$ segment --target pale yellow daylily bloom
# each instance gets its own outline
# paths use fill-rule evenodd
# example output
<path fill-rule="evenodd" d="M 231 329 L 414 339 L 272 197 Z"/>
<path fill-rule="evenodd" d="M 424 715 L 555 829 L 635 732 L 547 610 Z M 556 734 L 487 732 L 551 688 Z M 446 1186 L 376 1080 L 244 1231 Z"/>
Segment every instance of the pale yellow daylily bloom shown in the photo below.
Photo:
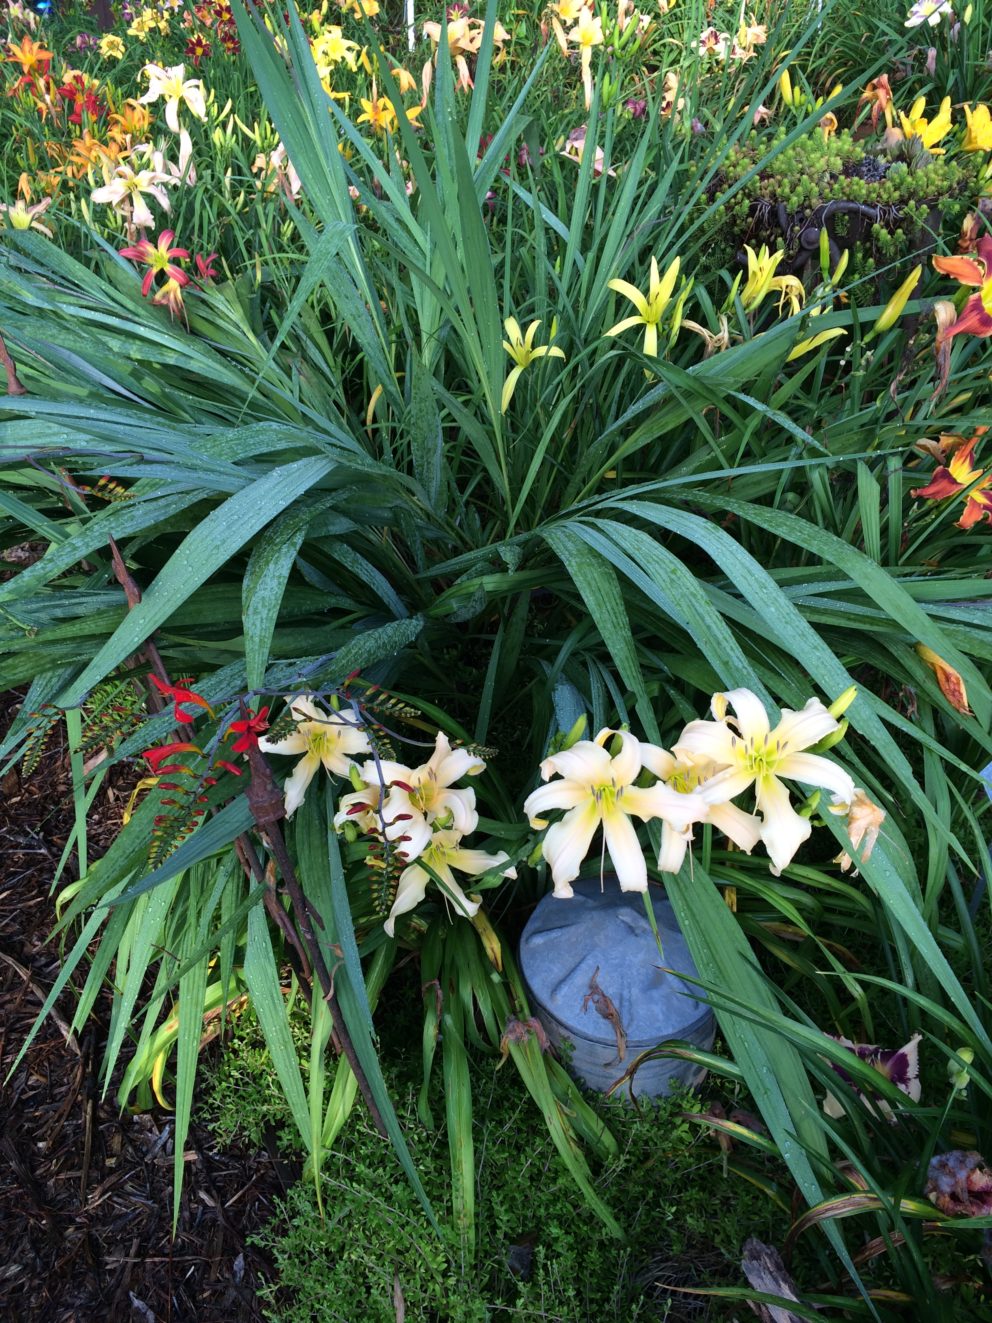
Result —
<path fill-rule="evenodd" d="M 563 899 L 573 896 L 572 881 L 576 878 L 598 828 L 603 828 L 604 850 L 608 852 L 623 891 L 646 891 L 647 868 L 631 815 L 645 821 L 660 819 L 679 833 L 685 833 L 692 822 L 703 820 L 709 808 L 699 792 L 683 794 L 660 781 L 646 789 L 634 784 L 653 755 L 631 733 L 604 728 L 593 741 L 583 740 L 541 762 L 540 769 L 544 782 L 555 776 L 562 778 L 534 790 L 523 806 L 532 828 L 547 827 L 546 812 L 557 809 L 566 810 L 563 818 L 549 827 L 543 842 L 543 854 L 551 869 L 555 896 Z M 613 757 L 604 746 L 618 736 L 621 747 Z"/>
<path fill-rule="evenodd" d="M 170 210 L 170 202 L 163 186 L 177 184 L 176 179 L 161 171 L 145 169 L 136 172 L 128 163 L 116 165 L 112 175 L 105 174 L 106 184 L 92 191 L 91 200 L 97 203 L 108 203 L 118 210 L 130 206 L 132 224 L 139 228 L 151 228 L 154 224 L 154 217 L 144 198 L 145 194 L 153 196 L 166 213 Z"/>
<path fill-rule="evenodd" d="M 532 361 L 545 357 L 555 357 L 565 360 L 565 354 L 560 348 L 546 345 L 535 346 L 533 342 L 538 328 L 541 324 L 540 319 L 530 323 L 525 334 L 521 333 L 520 327 L 515 318 L 509 317 L 503 323 L 508 339 L 502 342 L 503 347 L 513 360 L 515 365 L 508 375 L 503 387 L 501 402 L 501 412 L 505 413 L 511 401 L 519 376 Z"/>
<path fill-rule="evenodd" d="M 142 70 L 149 80 L 149 90 L 138 100 L 142 104 L 151 104 L 164 97 L 166 104 L 166 123 L 173 132 L 179 132 L 179 108 L 183 103 L 195 117 L 202 120 L 206 118 L 206 108 L 202 81 L 198 79 L 184 81 L 185 65 L 165 67 L 148 62 Z"/>
<path fill-rule="evenodd" d="M 384 927 L 389 937 L 394 935 L 396 918 L 416 907 L 424 898 L 431 877 L 422 864 L 428 865 L 443 881 L 445 898 L 452 902 L 457 912 L 467 918 L 473 917 L 480 908 L 480 900 L 467 897 L 453 875 L 452 869 L 473 877 L 498 868 L 502 877 L 516 878 L 514 866 L 501 867 L 509 862 L 509 856 L 503 851 L 495 855 L 461 847 L 461 832 L 448 830 L 436 832 L 425 850 L 400 874 L 394 901 Z"/>
<path fill-rule="evenodd" d="M 680 267 L 680 259 L 676 255 L 661 278 L 656 258 L 651 257 L 649 287 L 646 296 L 632 284 L 620 279 L 611 279 L 608 283 L 609 288 L 624 295 L 637 308 L 637 314 L 622 320 L 605 332 L 606 336 L 613 337 L 636 325 L 644 325 L 643 353 L 649 357 L 658 357 L 658 326 L 671 300 Z"/>
<path fill-rule="evenodd" d="M 681 749 L 678 756 L 654 745 L 641 745 L 644 766 L 672 789 L 684 794 L 701 789 L 723 769 L 708 757 Z M 729 802 L 733 789 L 725 787 L 708 807 L 708 811 L 702 821 L 710 823 L 740 848 L 749 854 L 761 839 L 761 822 L 753 815 L 745 812 Z M 678 832 L 670 822 L 664 821 L 662 827 L 658 866 L 660 871 L 677 873 L 681 867 L 690 842 L 693 838 L 691 828 Z"/>
<path fill-rule="evenodd" d="M 399 853 L 410 862 L 427 848 L 436 829 L 453 830 L 464 835 L 474 830 L 478 823 L 474 789 L 454 789 L 454 783 L 467 775 L 477 775 L 485 769 L 484 759 L 463 748 L 452 748 L 446 734 L 438 732 L 433 753 L 427 763 L 414 769 L 385 759 L 379 762 L 377 772 L 387 790 L 382 809 L 386 838 L 397 845 Z"/>
<path fill-rule="evenodd" d="M 854 795 L 854 784 L 848 773 L 825 757 L 805 752 L 839 729 L 839 723 L 819 700 L 812 697 L 800 712 L 783 708 L 779 724 L 772 729 L 762 701 L 750 690 L 740 688 L 713 696 L 711 707 L 715 721 L 699 720 L 688 723 L 673 750 L 677 757 L 686 754 L 703 755 L 722 768 L 700 788 L 699 794 L 710 803 L 724 802 L 755 786 L 756 807 L 762 818 L 761 838 L 770 856 L 773 874 L 778 875 L 812 833 L 810 821 L 795 811 L 781 777 L 830 791 L 834 805 L 850 805 Z M 728 706 L 736 715 L 728 718 Z"/>
<path fill-rule="evenodd" d="M 330 773 L 347 778 L 356 755 L 368 755 L 372 751 L 367 733 L 352 718 L 341 713 L 326 713 L 307 697 L 301 696 L 291 700 L 290 710 L 297 727 L 281 739 L 273 740 L 264 736 L 259 739 L 259 748 L 266 752 L 282 755 L 303 754 L 284 786 L 287 818 L 304 802 L 307 788 L 321 765 Z"/>
<path fill-rule="evenodd" d="M 779 292 L 779 312 L 783 311 L 787 301 L 793 315 L 800 310 L 805 298 L 805 291 L 801 281 L 794 275 L 775 275 L 776 271 L 785 255 L 784 249 L 771 254 L 766 244 L 757 253 L 748 245 L 744 245 L 747 258 L 747 279 L 740 295 L 742 305 L 746 313 L 755 310 L 772 290 Z"/>

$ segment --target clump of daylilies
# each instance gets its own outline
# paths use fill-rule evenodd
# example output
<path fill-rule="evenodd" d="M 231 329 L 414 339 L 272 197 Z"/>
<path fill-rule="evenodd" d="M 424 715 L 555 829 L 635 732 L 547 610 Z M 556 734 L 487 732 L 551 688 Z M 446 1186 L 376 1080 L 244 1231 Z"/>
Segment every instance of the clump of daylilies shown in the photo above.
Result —
<path fill-rule="evenodd" d="M 581 722 L 539 766 L 544 784 L 529 794 L 523 809 L 532 829 L 545 833 L 537 849 L 550 867 L 555 896 L 567 898 L 598 831 L 623 891 L 645 891 L 649 871 L 635 823 L 660 823 L 659 872 L 680 870 L 698 825 L 708 824 L 747 854 L 762 843 L 775 876 L 788 866 L 812 831 L 811 816 L 823 791 L 828 794 L 830 812 L 847 815 L 853 844 L 868 858 L 885 817 L 844 769 L 823 754 L 845 735 L 842 714 L 855 695 L 849 690 L 829 708 L 814 697 L 799 711 L 784 710 L 774 727 L 760 698 L 743 687 L 713 696 L 712 719 L 689 722 L 670 750 L 640 740 L 628 730 L 604 729 L 592 740 L 583 738 Z M 369 866 L 393 874 L 394 882 L 386 930 L 393 935 L 397 918 L 418 906 L 433 881 L 460 915 L 472 917 L 479 909 L 479 897 L 465 894 L 453 875 L 515 877 L 510 855 L 470 849 L 463 842 L 479 825 L 474 789 L 458 784 L 485 771 L 485 758 L 469 748 L 457 747 L 439 730 L 429 759 L 416 767 L 381 757 L 362 717 L 338 704 L 327 709 L 304 695 L 288 699 L 292 731 L 259 739 L 262 751 L 300 758 L 285 784 L 286 815 L 296 812 L 319 766 L 352 784 L 338 802 L 334 826 L 367 846 Z M 811 789 L 794 804 L 786 781 Z M 845 853 L 836 862 L 849 869 L 852 859 Z M 564 814 L 549 826 L 549 813 Z"/>

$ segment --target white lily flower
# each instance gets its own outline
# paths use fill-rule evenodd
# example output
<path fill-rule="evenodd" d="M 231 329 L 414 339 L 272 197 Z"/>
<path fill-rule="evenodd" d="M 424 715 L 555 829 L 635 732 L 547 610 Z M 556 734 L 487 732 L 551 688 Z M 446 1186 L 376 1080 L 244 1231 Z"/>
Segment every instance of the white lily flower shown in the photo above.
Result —
<path fill-rule="evenodd" d="M 703 789 L 722 769 L 708 757 L 680 749 L 678 757 L 654 745 L 642 745 L 643 765 L 671 788 L 681 793 L 688 793 Z M 711 793 L 726 797 L 709 804 L 704 821 L 710 823 L 748 854 L 761 839 L 761 822 L 753 815 L 745 812 L 729 802 L 731 789 L 725 785 Z M 693 838 L 691 828 L 678 832 L 670 822 L 664 821 L 662 827 L 658 866 L 660 871 L 675 873 L 681 868 L 689 843 Z"/>
<path fill-rule="evenodd" d="M 333 825 L 338 831 L 346 824 L 351 822 L 359 833 L 366 835 L 379 832 L 380 828 L 379 808 L 381 796 L 381 789 L 378 783 L 375 762 L 369 762 L 362 767 L 361 775 L 364 785 L 362 789 L 342 796 L 338 802 L 338 809 L 333 818 Z"/>
<path fill-rule="evenodd" d="M 410 862 L 427 849 L 437 824 L 463 835 L 474 830 L 478 823 L 474 789 L 453 789 L 454 783 L 466 775 L 476 775 L 486 768 L 483 759 L 463 748 L 452 749 L 446 734 L 439 731 L 436 738 L 435 750 L 428 762 L 412 769 L 396 762 L 382 761 L 379 765 L 379 773 L 388 791 L 383 807 L 386 839 L 399 845 L 399 852 Z"/>
<path fill-rule="evenodd" d="M 510 857 L 502 851 L 495 855 L 460 847 L 461 833 L 449 830 L 435 832 L 426 849 L 421 852 L 417 861 L 409 865 L 400 875 L 395 900 L 384 926 L 389 936 L 394 936 L 396 918 L 413 909 L 423 900 L 430 877 L 420 863 L 426 863 L 444 881 L 446 889 L 452 893 L 445 898 L 453 901 L 459 914 L 470 918 L 480 909 L 480 902 L 467 897 L 453 876 L 452 868 L 470 876 L 476 876 L 507 863 Z M 515 867 L 501 868 L 500 877 L 516 877 Z"/>
<path fill-rule="evenodd" d="M 811 698 L 799 712 L 783 708 L 780 723 L 772 730 L 762 701 L 751 691 L 741 688 L 713 695 L 711 709 L 716 721 L 701 720 L 688 723 L 673 750 L 678 757 L 685 753 L 705 756 L 723 768 L 702 786 L 699 793 L 711 803 L 727 801 L 754 785 L 757 809 L 762 818 L 761 837 L 771 859 L 773 873 L 777 876 L 811 834 L 811 822 L 794 810 L 782 777 L 829 791 L 835 805 L 850 804 L 854 794 L 854 783 L 847 772 L 824 757 L 803 752 L 838 730 L 838 723 L 819 699 Z M 728 706 L 733 708 L 736 718 L 727 718 Z"/>
<path fill-rule="evenodd" d="M 297 728 L 281 739 L 273 740 L 263 736 L 258 742 L 263 751 L 283 755 L 304 754 L 285 784 L 285 809 L 288 818 L 303 803 L 306 791 L 321 763 L 328 772 L 347 778 L 354 762 L 353 755 L 368 755 L 372 750 L 366 731 L 340 713 L 324 713 L 311 699 L 301 696 L 292 700 L 290 709 Z"/>
<path fill-rule="evenodd" d="M 574 895 L 570 883 L 576 878 L 598 827 L 603 827 L 604 841 L 623 891 L 646 891 L 647 868 L 631 815 L 646 821 L 658 818 L 671 825 L 674 831 L 685 835 L 691 823 L 705 818 L 709 807 L 698 792 L 683 794 L 660 781 L 647 789 L 633 785 L 645 766 L 650 770 L 653 757 L 631 733 L 604 728 L 593 741 L 579 741 L 570 748 L 543 760 L 540 766 L 543 781 L 557 775 L 563 779 L 538 788 L 527 799 L 523 808 L 533 828 L 548 826 L 543 814 L 552 809 L 566 809 L 564 818 L 550 827 L 543 841 L 544 856 L 551 868 L 555 895 L 564 899 Z M 618 734 L 622 748 L 612 757 L 604 746 Z"/>
<path fill-rule="evenodd" d="M 170 202 L 163 185 L 174 185 L 177 181 L 161 171 L 150 169 L 135 171 L 128 163 L 121 163 L 115 167 L 113 174 L 106 184 L 94 190 L 91 196 L 92 202 L 109 204 L 119 211 L 126 203 L 130 203 L 132 224 L 139 228 L 149 228 L 155 225 L 154 217 L 144 198 L 144 193 L 153 196 L 166 213 L 170 211 Z"/>
<path fill-rule="evenodd" d="M 206 109 L 202 82 L 198 79 L 184 81 L 185 65 L 166 67 L 149 63 L 144 66 L 142 72 L 149 78 L 149 89 L 138 101 L 142 104 L 151 104 L 163 97 L 166 101 L 166 123 L 173 132 L 179 133 L 179 107 L 183 102 L 195 117 L 202 120 L 206 118 Z"/>

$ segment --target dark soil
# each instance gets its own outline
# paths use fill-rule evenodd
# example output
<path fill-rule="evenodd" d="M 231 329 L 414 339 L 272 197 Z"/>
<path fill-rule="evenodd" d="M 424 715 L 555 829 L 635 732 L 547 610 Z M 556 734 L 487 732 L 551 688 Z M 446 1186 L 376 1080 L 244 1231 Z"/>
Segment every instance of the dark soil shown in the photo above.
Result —
<path fill-rule="evenodd" d="M 194 1122 L 187 1142 L 185 1182 L 175 1240 L 172 1236 L 172 1125 L 169 1113 L 119 1114 L 111 1090 L 101 1099 L 99 1069 L 108 1022 L 109 996 L 103 998 L 80 1036 L 67 1034 L 76 1001 L 68 987 L 9 1080 L 7 1076 L 59 971 L 59 947 L 48 939 L 55 919 L 51 882 L 74 818 L 65 742 L 56 734 L 36 774 L 23 779 L 19 768 L 8 772 L 0 787 L 0 1319 L 20 1323 L 245 1323 L 263 1320 L 254 1287 L 268 1266 L 246 1238 L 272 1215 L 272 1198 L 285 1190 L 285 1164 L 254 1152 L 218 1151 L 209 1132 Z M 89 848 L 94 858 L 112 842 L 128 792 L 129 769 L 112 769 L 107 790 L 93 814 Z M 0 732 L 8 728 L 19 699 L 0 696 Z"/>

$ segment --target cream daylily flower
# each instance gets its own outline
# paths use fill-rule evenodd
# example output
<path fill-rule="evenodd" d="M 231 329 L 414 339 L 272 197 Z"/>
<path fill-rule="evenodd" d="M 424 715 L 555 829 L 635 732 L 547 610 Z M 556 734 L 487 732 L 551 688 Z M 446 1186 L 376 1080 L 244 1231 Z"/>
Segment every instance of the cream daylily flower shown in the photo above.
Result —
<path fill-rule="evenodd" d="M 452 748 L 446 735 L 439 730 L 436 739 L 435 750 L 428 762 L 414 769 L 395 762 L 380 761 L 379 774 L 388 790 L 383 806 L 386 839 L 399 845 L 399 852 L 410 862 L 427 849 L 436 826 L 463 834 L 473 831 L 478 823 L 474 789 L 453 789 L 454 783 L 467 775 L 475 775 L 486 769 L 483 759 L 463 748 Z"/>
<path fill-rule="evenodd" d="M 342 796 L 338 802 L 338 809 L 333 818 L 333 825 L 338 831 L 347 824 L 352 824 L 359 833 L 364 834 L 378 833 L 380 829 L 379 809 L 381 800 L 381 789 L 377 781 L 377 774 L 375 762 L 367 762 L 362 769 L 361 778 L 364 783 L 362 789 Z"/>
<path fill-rule="evenodd" d="M 690 823 L 704 819 L 709 808 L 699 793 L 683 794 L 660 782 L 645 789 L 634 784 L 644 767 L 651 769 L 652 753 L 629 732 L 604 728 L 593 741 L 584 740 L 542 761 L 540 768 L 543 781 L 557 775 L 563 779 L 538 788 L 525 800 L 524 811 L 534 829 L 546 826 L 545 812 L 555 809 L 566 810 L 564 818 L 550 827 L 543 841 L 543 854 L 551 868 L 555 895 L 563 899 L 574 895 L 570 883 L 576 878 L 598 827 L 603 827 L 604 841 L 623 891 L 646 891 L 647 885 L 646 862 L 630 815 L 645 821 L 660 818 L 679 833 L 687 833 Z M 622 748 L 612 757 L 604 745 L 618 734 Z"/>
<path fill-rule="evenodd" d="M 678 756 L 652 745 L 641 746 L 644 765 L 672 789 L 684 794 L 703 789 L 722 769 L 708 757 L 681 749 Z M 703 821 L 712 824 L 739 848 L 749 853 L 761 839 L 761 822 L 753 815 L 745 812 L 729 802 L 733 789 L 725 786 L 718 792 L 726 798 L 711 803 Z M 669 821 L 663 821 L 658 867 L 660 871 L 675 873 L 681 868 L 692 834 L 691 828 L 679 832 Z"/>
<path fill-rule="evenodd" d="M 772 871 L 777 876 L 811 834 L 811 822 L 794 810 L 782 777 L 829 791 L 835 805 L 850 804 L 854 795 L 854 784 L 848 773 L 825 757 L 803 752 L 839 729 L 837 721 L 817 698 L 811 698 L 800 712 L 783 708 L 780 723 L 772 730 L 762 701 L 752 691 L 741 688 L 713 695 L 711 709 L 716 721 L 697 720 L 687 724 L 674 749 L 676 756 L 697 754 L 709 758 L 723 769 L 702 786 L 699 793 L 711 804 L 727 801 L 754 785 L 757 809 L 762 818 L 761 837 L 771 859 Z M 728 705 L 734 709 L 735 718 L 727 718 Z"/>
<path fill-rule="evenodd" d="M 149 89 L 138 101 L 142 104 L 151 104 L 163 97 L 166 101 L 166 123 L 173 132 L 179 133 L 179 105 L 184 103 L 195 118 L 203 120 L 207 117 L 202 81 L 198 79 L 184 81 L 185 65 L 165 67 L 148 62 L 141 71 L 149 78 Z"/>
<path fill-rule="evenodd" d="M 281 739 L 273 740 L 263 737 L 259 739 L 259 748 L 266 752 L 284 755 L 299 754 L 303 755 L 284 785 L 286 816 L 291 816 L 304 800 L 306 791 L 321 763 L 328 772 L 347 778 L 353 764 L 353 755 L 371 753 L 371 747 L 367 733 L 352 720 L 339 713 L 325 713 L 311 699 L 301 696 L 291 700 L 290 711 L 297 724 L 296 729 Z"/>
<path fill-rule="evenodd" d="M 117 211 L 130 204 L 132 224 L 138 228 L 151 228 L 155 223 L 153 214 L 144 199 L 145 194 L 152 195 L 166 213 L 170 211 L 170 202 L 163 185 L 174 185 L 179 181 L 161 171 L 150 169 L 143 169 L 136 172 L 127 162 L 116 166 L 112 176 L 106 184 L 92 191 L 91 200 L 97 203 L 110 203 Z"/>
<path fill-rule="evenodd" d="M 453 901 L 458 912 L 465 917 L 473 917 L 480 909 L 480 902 L 467 897 L 453 876 L 452 868 L 473 877 L 508 863 L 510 857 L 502 851 L 494 856 L 478 850 L 465 849 L 461 845 L 461 832 L 444 829 L 435 833 L 427 847 L 400 875 L 394 902 L 384 926 L 389 936 L 394 936 L 395 922 L 399 916 L 415 908 L 424 898 L 428 883 L 432 880 L 422 864 L 428 865 L 444 881 L 446 898 Z M 515 867 L 501 868 L 500 876 L 514 878 L 516 873 Z"/>

